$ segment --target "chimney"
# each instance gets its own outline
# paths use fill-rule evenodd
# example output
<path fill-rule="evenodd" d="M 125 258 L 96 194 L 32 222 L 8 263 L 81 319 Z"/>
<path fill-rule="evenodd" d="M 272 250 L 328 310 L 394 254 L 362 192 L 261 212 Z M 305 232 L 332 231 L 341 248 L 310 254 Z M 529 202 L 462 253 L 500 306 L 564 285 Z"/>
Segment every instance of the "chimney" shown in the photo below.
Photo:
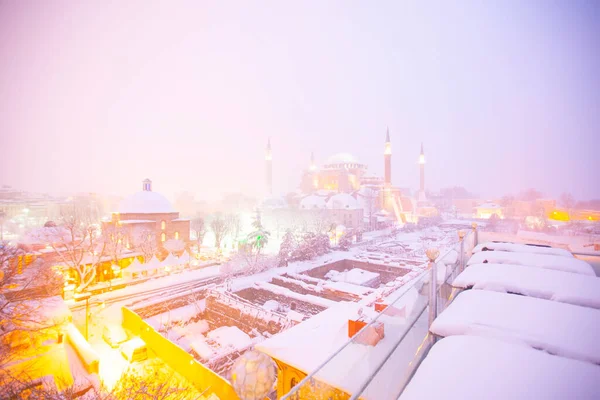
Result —
<path fill-rule="evenodd" d="M 367 325 L 367 321 L 363 321 L 361 317 L 356 320 L 349 319 L 348 324 L 348 334 L 349 338 L 353 338 L 356 343 L 367 345 L 374 346 L 384 337 L 384 327 L 383 323 L 379 322 L 375 322 L 370 325 L 362 332 L 357 336 L 356 335 L 361 329 Z"/>

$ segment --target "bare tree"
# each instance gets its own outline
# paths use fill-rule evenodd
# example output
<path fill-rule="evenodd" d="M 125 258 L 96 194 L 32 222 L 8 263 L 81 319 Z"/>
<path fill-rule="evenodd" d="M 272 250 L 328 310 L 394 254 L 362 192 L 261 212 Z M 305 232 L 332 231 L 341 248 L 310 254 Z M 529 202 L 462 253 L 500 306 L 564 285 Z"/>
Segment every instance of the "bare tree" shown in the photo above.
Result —
<path fill-rule="evenodd" d="M 569 211 L 574 207 L 576 202 L 575 201 L 574 197 L 569 193 L 562 193 L 559 199 L 559 203 Z"/>
<path fill-rule="evenodd" d="M 237 242 L 242 227 L 241 224 L 241 219 L 239 215 L 240 214 L 230 214 L 226 216 L 227 230 L 227 232 L 231 235 L 233 242 Z"/>
<path fill-rule="evenodd" d="M 142 252 L 145 261 L 147 262 L 157 253 L 158 249 L 157 239 L 155 233 L 150 230 L 143 230 L 138 236 L 136 243 L 136 247 L 138 251 Z"/>
<path fill-rule="evenodd" d="M 335 228 L 335 225 L 331 219 L 329 215 L 328 210 L 319 210 L 312 213 L 311 224 L 311 231 L 316 234 L 321 234 L 329 232 L 332 228 L 332 224 Z"/>
<path fill-rule="evenodd" d="M 0 242 L 0 375 L 4 376 L 4 366 L 16 359 L 27 357 L 27 352 L 35 349 L 37 340 L 44 334 L 57 334 L 58 326 L 67 321 L 68 315 L 55 312 L 54 306 L 64 305 L 59 295 L 63 286 L 62 276 L 48 264 L 39 259 L 26 265 L 25 261 L 26 255 L 22 250 L 7 242 Z M 52 296 L 56 296 L 52 302 L 46 299 Z"/>
<path fill-rule="evenodd" d="M 118 265 L 120 259 L 125 247 L 125 243 L 127 240 L 126 234 L 122 228 L 118 224 L 114 225 L 106 225 L 102 233 L 102 239 L 106 244 L 106 255 L 109 255 L 113 264 Z"/>
<path fill-rule="evenodd" d="M 78 281 L 77 292 L 81 292 L 95 280 L 97 268 L 106 252 L 107 243 L 102 236 L 99 228 L 90 217 L 89 209 L 70 205 L 61 210 L 60 225 L 53 227 L 46 227 L 40 228 L 29 234 L 46 243 L 52 248 L 66 267 L 72 269 L 77 273 Z"/>
<path fill-rule="evenodd" d="M 542 197 L 542 193 L 535 189 L 531 188 L 529 188 L 520 194 L 519 197 L 520 200 L 529 201 L 534 201 L 541 198 Z"/>
<path fill-rule="evenodd" d="M 365 188 L 365 189 L 361 191 L 359 195 L 362 197 L 365 212 L 369 220 L 368 226 L 369 230 L 373 230 L 373 218 L 376 211 L 378 198 L 379 196 L 379 192 L 373 189 L 369 188 Z"/>
<path fill-rule="evenodd" d="M 203 242 L 206 232 L 207 234 L 207 229 L 205 221 L 203 217 L 199 217 L 191 220 L 191 231 L 195 234 L 197 243 L 197 251 L 200 252 L 201 246 Z"/>
<path fill-rule="evenodd" d="M 220 250 L 221 242 L 227 233 L 229 228 L 226 218 L 222 214 L 218 213 L 213 216 L 213 217 L 210 223 L 210 228 L 213 233 L 215 237 L 215 247 Z"/>

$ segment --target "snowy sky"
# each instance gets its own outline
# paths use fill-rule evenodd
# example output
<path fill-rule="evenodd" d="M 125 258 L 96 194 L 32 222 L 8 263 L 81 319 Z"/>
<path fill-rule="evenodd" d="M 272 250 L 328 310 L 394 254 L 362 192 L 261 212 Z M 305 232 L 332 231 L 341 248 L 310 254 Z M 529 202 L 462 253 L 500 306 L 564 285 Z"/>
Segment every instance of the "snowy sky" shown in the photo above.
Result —
<path fill-rule="evenodd" d="M 533 0 L 466 2 L 433 2 L 381 1 L 377 2 L 199 1 L 156 2 L 128 0 L 123 2 L 5 0 L 0 2 L 0 183 L 27 190 L 57 192 L 90 191 L 124 195 L 140 189 L 143 177 L 152 178 L 155 188 L 170 197 L 185 189 L 209 200 L 228 190 L 260 194 L 264 186 L 264 148 L 268 135 L 272 140 L 275 192 L 294 190 L 313 150 L 318 162 L 335 152 L 351 152 L 374 172 L 382 175 L 384 130 L 389 126 L 393 145 L 393 181 L 398 186 L 418 188 L 418 151 L 423 140 L 427 159 L 426 182 L 429 189 L 460 184 L 481 195 L 494 196 L 534 187 L 551 197 L 569 191 L 578 199 L 600 198 L 600 101 L 600 2 Z"/>

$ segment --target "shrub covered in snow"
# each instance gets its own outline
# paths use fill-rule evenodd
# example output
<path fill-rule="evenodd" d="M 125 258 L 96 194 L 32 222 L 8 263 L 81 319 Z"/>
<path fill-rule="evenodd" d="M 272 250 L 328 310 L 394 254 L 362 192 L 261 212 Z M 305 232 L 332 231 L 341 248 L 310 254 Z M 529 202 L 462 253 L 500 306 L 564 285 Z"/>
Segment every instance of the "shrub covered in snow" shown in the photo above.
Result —
<path fill-rule="evenodd" d="M 350 247 L 352 243 L 352 236 L 353 236 L 352 232 L 348 231 L 343 234 L 340 239 L 338 245 L 340 249 L 345 251 L 349 250 Z"/>

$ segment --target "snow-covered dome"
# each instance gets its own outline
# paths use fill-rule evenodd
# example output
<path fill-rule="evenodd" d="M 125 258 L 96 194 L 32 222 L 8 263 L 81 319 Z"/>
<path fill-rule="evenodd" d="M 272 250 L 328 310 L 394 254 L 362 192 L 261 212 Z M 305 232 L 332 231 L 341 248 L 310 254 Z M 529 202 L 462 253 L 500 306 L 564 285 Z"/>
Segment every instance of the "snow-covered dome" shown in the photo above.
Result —
<path fill-rule="evenodd" d="M 308 196 L 303 198 L 300 202 L 300 209 L 325 209 L 326 207 L 326 203 L 323 197 L 318 196 L 314 195 L 310 195 Z"/>
<path fill-rule="evenodd" d="M 326 164 L 341 164 L 354 163 L 358 163 L 358 161 L 356 157 L 349 153 L 338 153 L 331 156 L 327 159 Z"/>
<path fill-rule="evenodd" d="M 267 209 L 274 209 L 287 208 L 288 205 L 286 201 L 283 197 L 279 197 L 275 196 L 273 197 L 269 197 L 264 199 L 261 205 L 262 208 Z"/>
<path fill-rule="evenodd" d="M 332 209 L 356 209 L 361 207 L 358 202 L 355 198 L 350 195 L 346 193 L 340 193 L 331 197 L 327 203 L 327 208 Z"/>
<path fill-rule="evenodd" d="M 143 190 L 133 194 L 121 202 L 118 210 L 120 214 L 135 213 L 147 214 L 174 213 L 176 211 L 168 200 L 162 195 L 151 190 L 151 181 L 147 179 L 143 181 Z"/>

